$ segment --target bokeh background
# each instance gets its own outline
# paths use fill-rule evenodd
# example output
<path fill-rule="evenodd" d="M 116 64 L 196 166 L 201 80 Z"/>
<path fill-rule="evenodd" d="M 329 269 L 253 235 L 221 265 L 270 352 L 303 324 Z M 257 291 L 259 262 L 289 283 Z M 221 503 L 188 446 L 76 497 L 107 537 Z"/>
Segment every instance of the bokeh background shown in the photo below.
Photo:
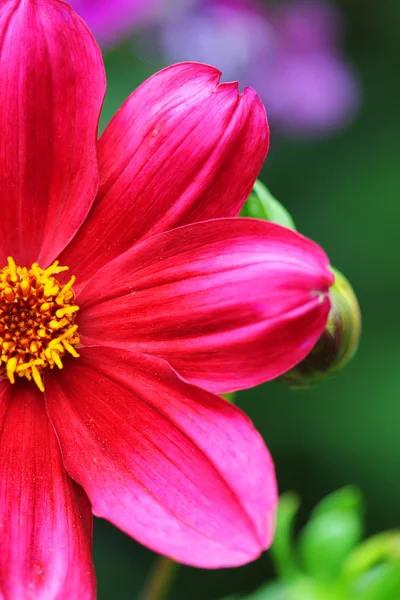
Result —
<path fill-rule="evenodd" d="M 400 2 L 396 0 L 362 0 L 282 2 L 267 1 L 250 4 L 244 0 L 216 2 L 165 1 L 75 0 L 72 4 L 87 19 L 103 49 L 108 79 L 108 90 L 101 123 L 102 128 L 130 92 L 159 68 L 180 60 L 204 60 L 223 68 L 223 80 L 239 78 L 241 86 L 252 84 L 264 98 L 272 130 L 271 149 L 260 178 L 292 214 L 299 230 L 323 245 L 333 262 L 351 281 L 359 298 L 363 314 L 363 333 L 358 355 L 342 374 L 305 392 L 291 392 L 276 381 L 238 395 L 238 402 L 260 429 L 275 459 L 280 490 L 296 489 L 302 497 L 301 518 L 305 519 L 310 508 L 326 494 L 348 483 L 359 485 L 365 496 L 367 533 L 400 526 L 400 277 L 399 254 L 400 192 L 399 161 L 400 120 L 399 111 Z M 95 556 L 100 600 L 137 598 L 156 556 L 101 520 L 97 520 L 95 528 Z M 236 570 L 204 571 L 181 566 L 168 595 L 169 600 L 211 600 L 257 588 L 273 573 L 268 553 L 252 564 Z"/>

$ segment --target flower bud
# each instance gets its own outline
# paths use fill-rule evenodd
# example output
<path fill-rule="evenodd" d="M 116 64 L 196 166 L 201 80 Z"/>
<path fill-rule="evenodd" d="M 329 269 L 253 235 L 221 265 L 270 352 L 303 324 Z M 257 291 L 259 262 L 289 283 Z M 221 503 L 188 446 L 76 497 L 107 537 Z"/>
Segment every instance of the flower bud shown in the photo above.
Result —
<path fill-rule="evenodd" d="M 325 330 L 308 356 L 280 378 L 287 386 L 293 389 L 307 388 L 312 384 L 333 374 L 342 369 L 350 360 L 357 350 L 361 328 L 361 317 L 359 305 L 353 289 L 347 279 L 338 271 L 332 268 L 335 275 L 335 281 L 329 292 L 331 303 L 331 308 Z"/>

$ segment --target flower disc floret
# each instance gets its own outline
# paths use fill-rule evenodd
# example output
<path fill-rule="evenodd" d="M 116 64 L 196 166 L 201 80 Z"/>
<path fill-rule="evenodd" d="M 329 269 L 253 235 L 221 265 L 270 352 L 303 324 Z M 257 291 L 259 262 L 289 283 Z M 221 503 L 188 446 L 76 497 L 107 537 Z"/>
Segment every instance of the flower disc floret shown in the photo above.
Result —
<path fill-rule="evenodd" d="M 80 340 L 77 331 L 78 327 L 74 322 L 79 307 L 74 304 L 75 296 L 72 287 L 75 281 L 74 275 L 64 286 L 55 278 L 56 274 L 66 271 L 69 267 L 59 266 L 58 260 L 44 270 L 35 262 L 30 269 L 18 266 L 12 258 L 8 256 L 8 265 L 0 271 L 0 376 L 8 378 L 11 383 L 15 383 L 15 376 L 24 377 L 34 381 L 40 390 L 44 391 L 42 375 L 46 367 L 63 367 L 62 358 L 67 353 L 75 357 L 80 356 L 75 349 Z"/>

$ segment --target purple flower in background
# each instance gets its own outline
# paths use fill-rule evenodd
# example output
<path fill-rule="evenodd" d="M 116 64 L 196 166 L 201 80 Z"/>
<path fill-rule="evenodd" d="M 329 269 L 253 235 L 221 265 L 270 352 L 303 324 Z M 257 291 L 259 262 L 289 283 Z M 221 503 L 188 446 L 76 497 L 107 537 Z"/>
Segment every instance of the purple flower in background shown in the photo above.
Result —
<path fill-rule="evenodd" d="M 159 10 L 161 0 L 68 0 L 70 4 L 85 21 L 100 44 L 107 47 L 114 45 L 119 42 L 124 35 L 126 35 L 136 27 L 152 20 Z"/>
<path fill-rule="evenodd" d="M 211 1 L 200 0 L 192 4 L 192 9 L 170 19 L 164 21 L 159 32 L 159 43 L 163 53 L 168 59 L 179 60 L 195 60 L 206 63 L 215 63 L 222 72 L 224 79 L 241 79 L 246 76 L 249 68 L 253 61 L 264 54 L 273 43 L 274 33 L 270 23 L 264 18 L 264 14 L 246 1 L 227 0 Z"/>
<path fill-rule="evenodd" d="M 292 0 L 274 5 L 258 4 L 237 0 L 222 0 L 215 2 L 199 2 L 180 18 L 164 22 L 161 29 L 159 41 L 163 53 L 167 61 L 196 60 L 216 64 L 223 72 L 224 79 L 239 79 L 241 84 L 255 87 L 265 103 L 271 123 L 289 135 L 318 135 L 344 126 L 355 113 L 359 100 L 359 89 L 354 73 L 341 54 L 340 47 L 341 20 L 337 8 L 322 0 Z"/>
<path fill-rule="evenodd" d="M 224 80 L 239 80 L 242 87 L 249 85 L 256 88 L 266 106 L 271 125 L 287 135 L 296 136 L 318 136 L 344 127 L 356 113 L 360 98 L 360 90 L 356 76 L 341 52 L 341 36 L 343 25 L 338 8 L 325 0 L 287 0 L 277 3 L 242 0 L 73 0 L 71 4 L 88 23 L 103 47 L 110 46 L 144 23 L 148 25 L 139 41 L 141 57 L 146 53 L 154 59 L 159 52 L 164 63 L 187 61 L 196 61 L 214 64 L 222 71 Z"/>
<path fill-rule="evenodd" d="M 277 6 L 271 16 L 271 22 L 275 30 L 277 38 L 276 46 L 270 54 L 264 54 L 264 62 L 258 67 L 264 77 L 258 77 L 258 90 L 267 106 L 271 120 L 290 133 L 309 134 L 319 134 L 342 127 L 348 123 L 354 115 L 359 104 L 360 94 L 359 84 L 352 69 L 343 56 L 340 49 L 342 25 L 341 16 L 336 7 L 324 1 L 312 0 L 294 0 Z"/>

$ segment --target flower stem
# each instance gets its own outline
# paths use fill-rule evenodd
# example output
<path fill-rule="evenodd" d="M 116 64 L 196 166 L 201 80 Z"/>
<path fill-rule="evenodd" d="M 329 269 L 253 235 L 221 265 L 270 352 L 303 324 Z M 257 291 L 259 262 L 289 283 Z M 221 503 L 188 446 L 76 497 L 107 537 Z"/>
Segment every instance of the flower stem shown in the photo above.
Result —
<path fill-rule="evenodd" d="M 168 592 L 177 572 L 178 564 L 166 557 L 161 556 L 156 558 L 154 564 L 146 581 L 143 589 L 138 600 L 164 600 L 167 596 Z"/>

